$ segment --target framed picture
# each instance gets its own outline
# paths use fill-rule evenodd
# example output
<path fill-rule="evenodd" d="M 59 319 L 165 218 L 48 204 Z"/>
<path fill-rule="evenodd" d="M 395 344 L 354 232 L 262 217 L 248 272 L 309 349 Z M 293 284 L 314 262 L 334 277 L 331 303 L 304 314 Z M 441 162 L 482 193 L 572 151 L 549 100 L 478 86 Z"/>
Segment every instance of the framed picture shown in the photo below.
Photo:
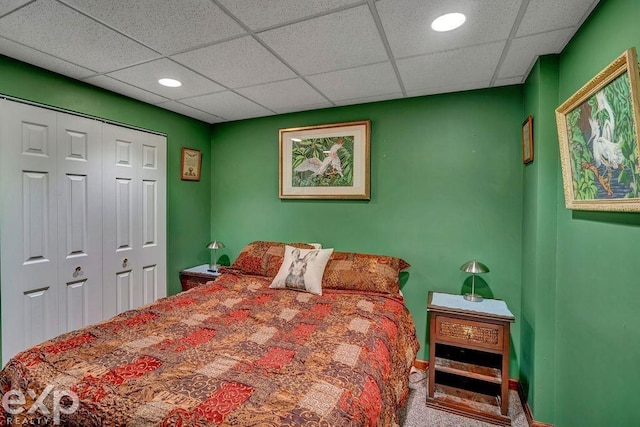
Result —
<path fill-rule="evenodd" d="M 524 164 L 527 164 L 533 161 L 534 157 L 533 140 L 533 129 L 532 116 L 528 116 L 525 120 L 522 125 L 522 133 L 521 137 L 522 141 L 522 159 Z"/>
<path fill-rule="evenodd" d="M 370 120 L 283 129 L 279 130 L 279 198 L 284 199 L 370 199 Z"/>
<path fill-rule="evenodd" d="M 193 149 L 182 147 L 181 166 L 181 180 L 199 181 L 201 172 L 201 151 Z"/>
<path fill-rule="evenodd" d="M 565 201 L 567 209 L 610 211 L 640 211 L 640 187 L 638 138 L 639 132 L 639 76 L 635 47 L 626 51 L 556 109 Z"/>

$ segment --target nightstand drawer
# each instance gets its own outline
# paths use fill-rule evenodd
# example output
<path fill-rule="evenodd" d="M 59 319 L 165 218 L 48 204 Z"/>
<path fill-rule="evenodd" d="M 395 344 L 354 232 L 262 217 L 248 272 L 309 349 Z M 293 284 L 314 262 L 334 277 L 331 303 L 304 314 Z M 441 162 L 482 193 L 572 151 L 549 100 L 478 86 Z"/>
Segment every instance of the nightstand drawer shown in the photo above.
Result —
<path fill-rule="evenodd" d="M 435 331 L 438 339 L 442 341 L 447 341 L 455 343 L 461 343 L 489 349 L 501 351 L 503 347 L 504 333 L 504 327 L 501 325 L 474 321 L 470 321 L 442 316 L 437 316 L 436 319 Z"/>
<path fill-rule="evenodd" d="M 195 287 L 201 286 L 202 285 L 209 281 L 215 280 L 215 278 L 207 278 L 191 276 L 181 276 L 182 291 L 186 291 Z"/>

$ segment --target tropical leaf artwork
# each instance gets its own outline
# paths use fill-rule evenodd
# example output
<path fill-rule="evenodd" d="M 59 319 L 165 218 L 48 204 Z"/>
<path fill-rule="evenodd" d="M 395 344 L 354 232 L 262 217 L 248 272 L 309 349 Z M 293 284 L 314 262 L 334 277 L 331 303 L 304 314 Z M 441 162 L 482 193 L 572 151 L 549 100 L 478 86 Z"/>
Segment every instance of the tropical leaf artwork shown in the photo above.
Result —
<path fill-rule="evenodd" d="M 292 187 L 334 187 L 353 186 L 354 136 L 343 136 L 319 138 L 309 138 L 292 142 Z"/>
<path fill-rule="evenodd" d="M 638 142 L 635 134 L 632 102 L 628 75 L 624 73 L 590 97 L 566 116 L 569 142 L 572 182 L 575 200 L 622 199 L 639 197 L 638 153 Z"/>

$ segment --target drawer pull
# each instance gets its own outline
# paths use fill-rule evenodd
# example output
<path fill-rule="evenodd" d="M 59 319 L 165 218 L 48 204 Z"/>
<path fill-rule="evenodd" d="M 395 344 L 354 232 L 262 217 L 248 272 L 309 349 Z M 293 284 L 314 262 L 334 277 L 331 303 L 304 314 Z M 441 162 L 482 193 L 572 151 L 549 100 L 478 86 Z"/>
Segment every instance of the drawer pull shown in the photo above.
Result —
<path fill-rule="evenodd" d="M 473 337 L 473 328 L 468 326 L 463 328 L 464 332 L 465 335 L 467 340 L 471 340 Z"/>

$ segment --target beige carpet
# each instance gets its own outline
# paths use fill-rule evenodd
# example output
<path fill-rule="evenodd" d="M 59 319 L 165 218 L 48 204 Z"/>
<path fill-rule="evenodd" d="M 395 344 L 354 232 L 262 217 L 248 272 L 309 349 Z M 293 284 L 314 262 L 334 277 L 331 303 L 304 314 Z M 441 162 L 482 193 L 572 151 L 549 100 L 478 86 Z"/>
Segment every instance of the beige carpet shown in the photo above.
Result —
<path fill-rule="evenodd" d="M 407 404 L 400 412 L 400 426 L 406 427 L 490 427 L 494 425 L 431 408 L 427 407 L 425 403 L 426 399 L 426 386 L 427 382 L 425 372 L 421 371 L 416 371 L 410 375 L 410 386 L 411 390 Z M 528 425 L 525 414 L 516 391 L 510 390 L 508 415 L 511 418 L 513 427 L 528 427 Z"/>

